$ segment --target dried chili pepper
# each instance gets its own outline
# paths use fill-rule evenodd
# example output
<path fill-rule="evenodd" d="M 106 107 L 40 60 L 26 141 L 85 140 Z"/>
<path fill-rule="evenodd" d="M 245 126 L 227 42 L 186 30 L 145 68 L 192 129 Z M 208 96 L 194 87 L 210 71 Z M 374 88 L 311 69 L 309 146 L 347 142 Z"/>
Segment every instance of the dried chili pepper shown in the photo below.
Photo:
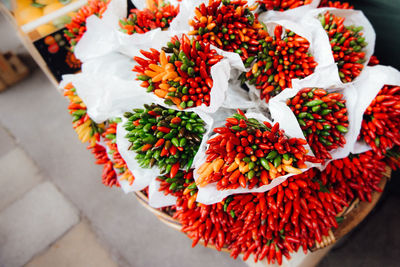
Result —
<path fill-rule="evenodd" d="M 344 146 L 346 142 L 344 134 L 348 132 L 348 125 L 349 125 L 347 113 L 346 102 L 341 93 L 329 93 L 325 90 L 320 88 L 304 88 L 297 93 L 297 95 L 287 101 L 287 105 L 291 108 L 297 119 L 305 137 L 315 154 L 317 158 L 324 159 L 330 159 L 331 157 L 330 151 Z"/>
<path fill-rule="evenodd" d="M 301 169 L 306 167 L 305 161 L 312 161 L 317 162 L 318 160 L 313 157 L 306 155 L 307 151 L 303 147 L 306 143 L 305 139 L 295 138 L 289 138 L 285 135 L 283 130 L 279 129 L 279 123 L 275 123 L 273 126 L 267 122 L 261 123 L 255 119 L 246 117 L 239 109 L 238 113 L 228 119 L 224 127 L 215 128 L 213 131 L 219 135 L 207 141 L 209 146 L 206 152 L 207 157 L 206 161 L 198 170 L 199 177 L 196 181 L 198 186 L 204 186 L 210 183 L 217 182 L 217 190 L 230 189 L 235 189 L 241 186 L 251 188 L 268 184 L 277 177 L 291 173 L 296 174 L 302 173 Z"/>
<path fill-rule="evenodd" d="M 179 168 L 185 167 L 189 170 L 193 162 L 194 157 L 198 149 L 205 131 L 204 122 L 195 112 L 183 112 L 165 108 L 155 104 L 149 105 L 144 105 L 144 109 L 134 109 L 132 113 L 128 112 L 123 115 L 129 120 L 124 124 L 124 128 L 128 131 L 126 138 L 132 143 L 129 149 L 135 151 L 137 154 L 136 158 L 142 167 L 147 168 L 158 166 L 162 173 L 168 173 L 172 179 L 178 172 Z"/>
<path fill-rule="evenodd" d="M 120 29 L 121 31 L 130 35 L 136 33 L 142 34 L 157 28 L 166 29 L 168 28 L 172 20 L 176 17 L 179 12 L 179 6 L 176 7 L 165 1 L 159 1 L 155 2 L 153 1 L 150 6 L 149 6 L 143 10 L 136 9 L 132 9 L 129 14 L 127 18 L 121 19 L 119 22 Z"/>
<path fill-rule="evenodd" d="M 386 150 L 391 148 L 395 145 L 400 145 L 400 135 L 399 131 L 400 125 L 400 86 L 385 85 L 379 92 L 370 104 L 364 113 L 359 139 L 363 139 L 373 150 L 378 156 L 382 157 L 386 152 Z"/>
<path fill-rule="evenodd" d="M 217 54 L 215 50 L 210 48 L 210 44 L 205 44 L 200 41 L 190 40 L 185 34 L 180 38 L 174 37 L 168 42 L 167 47 L 163 47 L 161 52 L 151 49 L 151 52 L 141 50 L 141 52 L 147 59 L 136 57 L 134 58 L 139 65 L 136 65 L 133 70 L 138 73 L 137 79 L 143 81 L 141 86 L 147 88 L 147 92 L 152 92 L 160 98 L 164 98 L 167 105 L 171 105 L 175 104 L 179 109 L 182 109 L 199 106 L 203 104 L 209 107 L 211 90 L 213 86 L 213 81 L 211 77 L 211 67 L 220 61 L 224 57 Z"/>
<path fill-rule="evenodd" d="M 365 63 L 365 48 L 367 44 L 362 32 L 363 26 L 345 26 L 344 24 L 345 18 L 334 15 L 328 11 L 324 14 L 320 14 L 318 17 L 323 27 L 328 35 L 332 50 L 334 59 L 338 67 L 340 79 L 344 83 L 350 82 L 356 78 L 361 72 L 363 68 L 363 63 Z"/>
<path fill-rule="evenodd" d="M 317 64 L 314 60 L 313 56 L 308 53 L 310 43 L 304 38 L 289 30 L 283 31 L 282 26 L 278 25 L 274 31 L 274 37 L 268 36 L 262 41 L 262 49 L 258 55 L 250 71 L 241 74 L 239 78 L 242 83 L 249 80 L 249 84 L 255 85 L 260 91 L 260 97 L 268 103 L 270 98 L 276 95 L 286 88 L 291 88 L 291 80 L 297 78 L 304 78 L 313 73 Z"/>

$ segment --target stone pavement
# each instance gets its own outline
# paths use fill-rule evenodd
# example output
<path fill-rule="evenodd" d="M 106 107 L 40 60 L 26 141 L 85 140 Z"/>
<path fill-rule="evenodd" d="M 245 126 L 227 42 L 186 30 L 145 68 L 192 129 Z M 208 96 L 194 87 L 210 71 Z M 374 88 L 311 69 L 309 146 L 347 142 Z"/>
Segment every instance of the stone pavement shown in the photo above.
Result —
<path fill-rule="evenodd" d="M 75 266 L 79 267 L 94 266 L 160 266 L 167 267 L 194 266 L 246 266 L 239 260 L 235 261 L 226 254 L 199 246 L 192 249 L 190 240 L 182 234 L 161 223 L 156 217 L 141 206 L 132 194 L 126 195 L 116 188 L 110 189 L 101 185 L 101 167 L 95 165 L 93 157 L 79 141 L 71 125 L 71 118 L 67 111 L 67 102 L 55 89 L 40 70 L 36 70 L 29 78 L 0 94 L 0 266 Z M 376 213 L 341 247 L 333 252 L 322 262 L 320 266 L 397 266 L 400 254 L 400 231 L 398 225 L 400 221 L 400 196 L 391 194 Z M 11 33 L 4 30 L 4 24 L 0 17 L 0 32 L 6 36 Z"/>
<path fill-rule="evenodd" d="M 0 262 L 0 266 L 20 266 L 31 260 L 29 266 L 53 266 L 53 262 L 76 261 L 71 263 L 65 262 L 66 266 L 98 266 L 97 261 L 108 267 L 117 264 L 123 266 L 200 266 L 208 265 L 213 267 L 217 261 L 219 266 L 244 266 L 243 262 L 233 260 L 227 254 L 218 252 L 202 247 L 190 248 L 191 241 L 182 234 L 159 222 L 157 218 L 140 205 L 132 194 L 126 195 L 116 188 L 110 189 L 101 184 L 101 167 L 95 165 L 93 157 L 79 141 L 71 125 L 71 118 L 67 111 L 67 102 L 38 69 L 31 77 L 0 94 Z"/>

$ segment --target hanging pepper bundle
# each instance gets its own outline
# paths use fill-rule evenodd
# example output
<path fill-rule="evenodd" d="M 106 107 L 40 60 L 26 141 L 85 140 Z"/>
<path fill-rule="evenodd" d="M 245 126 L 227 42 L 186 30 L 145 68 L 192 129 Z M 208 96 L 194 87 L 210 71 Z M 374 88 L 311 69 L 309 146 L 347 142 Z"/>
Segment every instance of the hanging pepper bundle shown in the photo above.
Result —
<path fill-rule="evenodd" d="M 147 92 L 152 92 L 160 98 L 164 98 L 167 105 L 171 105 L 175 104 L 179 109 L 194 107 L 204 104 L 210 106 L 210 96 L 213 85 L 213 81 L 211 77 L 211 67 L 218 63 L 224 57 L 217 54 L 215 50 L 210 48 L 210 43 L 206 44 L 200 41 L 190 40 L 184 33 L 181 38 L 174 37 L 168 42 L 167 47 L 163 47 L 161 52 L 153 49 L 149 52 L 141 50 L 141 52 L 147 59 L 137 57 L 133 57 L 139 65 L 136 65 L 132 70 L 138 73 L 137 79 L 143 81 L 141 86 L 147 88 Z"/>
<path fill-rule="evenodd" d="M 204 186 L 210 183 L 217 182 L 217 190 L 231 189 L 235 189 L 240 186 L 244 188 L 251 188 L 268 184 L 277 177 L 288 174 L 298 174 L 302 173 L 301 168 L 307 168 L 305 161 L 316 161 L 316 159 L 307 155 L 307 151 L 303 146 L 307 144 L 306 140 L 298 138 L 289 138 L 285 135 L 283 130 L 279 129 L 279 122 L 272 126 L 268 121 L 261 123 L 255 119 L 246 117 L 240 109 L 238 113 L 228 119 L 224 127 L 215 128 L 213 131 L 219 135 L 207 141 L 209 146 L 206 152 L 207 156 L 206 162 L 198 169 L 199 176 L 196 182 L 198 186 Z"/>
<path fill-rule="evenodd" d="M 326 168 L 321 174 L 321 178 L 322 184 L 326 185 L 328 184 L 340 198 L 348 202 L 357 197 L 362 201 L 372 201 L 372 191 L 382 192 L 378 185 L 384 176 L 386 165 L 384 161 L 371 151 L 368 151 L 364 153 L 355 155 L 351 155 L 345 158 L 332 161 L 328 164 Z"/>
<path fill-rule="evenodd" d="M 242 83 L 247 80 L 250 84 L 254 84 L 260 91 L 260 97 L 268 103 L 270 98 L 276 95 L 286 88 L 292 88 L 291 80 L 297 78 L 304 78 L 313 73 L 317 64 L 314 60 L 314 57 L 308 53 L 310 43 L 304 38 L 289 30 L 283 32 L 282 25 L 277 25 L 274 30 L 274 37 L 268 36 L 265 39 L 262 46 L 262 50 L 259 54 L 251 70 L 243 74 L 239 77 Z"/>
<path fill-rule="evenodd" d="M 101 145 L 96 143 L 94 146 L 88 146 L 87 149 L 91 150 L 92 154 L 94 154 L 94 155 L 96 159 L 96 164 L 103 165 L 102 178 L 102 183 L 106 186 L 112 187 L 114 185 L 119 186 L 117 179 L 117 175 L 113 167 L 113 163 L 109 158 L 106 148 Z"/>
<path fill-rule="evenodd" d="M 68 107 L 69 112 L 73 117 L 73 127 L 78 135 L 79 140 L 83 143 L 90 142 L 91 146 L 95 145 L 96 141 L 99 141 L 100 135 L 104 130 L 104 123 L 96 124 L 88 115 L 86 110 L 86 106 L 83 102 L 81 98 L 77 95 L 76 90 L 71 82 L 64 87 L 64 95 L 69 99 L 70 103 Z"/>
<path fill-rule="evenodd" d="M 117 171 L 115 177 L 112 178 L 109 183 L 111 187 L 114 184 L 119 186 L 118 177 L 120 181 L 124 180 L 128 181 L 131 186 L 135 179 L 135 178 L 131 172 L 128 168 L 126 163 L 120 154 L 116 142 L 116 133 L 117 123 L 121 122 L 121 118 L 117 118 L 119 119 L 110 120 L 107 128 L 102 135 L 106 144 L 108 148 L 108 153 L 112 158 L 112 165 L 113 169 Z"/>
<path fill-rule="evenodd" d="M 318 181 L 314 181 L 316 171 L 312 169 L 305 173 L 291 177 L 286 181 L 269 192 L 250 195 L 234 195 L 228 204 L 226 210 L 233 214 L 238 218 L 231 228 L 233 242 L 228 247 L 231 251 L 231 256 L 236 258 L 240 253 L 244 253 L 243 260 L 247 259 L 252 253 L 256 261 L 266 258 L 268 262 L 281 264 L 283 255 L 290 260 L 290 253 L 297 252 L 301 246 L 305 253 L 317 243 L 322 241 L 322 236 L 329 236 L 331 228 L 337 228 L 336 214 L 341 211 L 343 206 L 347 204 L 334 193 L 320 188 Z"/>
<path fill-rule="evenodd" d="M 230 196 L 221 202 L 211 205 L 198 204 L 188 208 L 188 195 L 179 196 L 177 202 L 178 210 L 174 215 L 182 225 L 182 231 L 187 233 L 193 241 L 192 247 L 196 245 L 200 239 L 204 241 L 205 246 L 212 243 L 218 250 L 226 246 L 231 252 L 231 256 L 235 258 L 241 253 L 245 254 L 242 259 L 247 260 L 250 254 L 254 255 L 255 261 L 266 258 L 268 262 L 282 264 L 282 255 L 290 259 L 290 253 L 297 251 L 302 246 L 306 254 L 308 249 L 314 246 L 316 241 L 320 242 L 323 235 L 328 236 L 331 228 L 338 226 L 335 216 L 347 203 L 334 193 L 321 188 L 319 181 L 314 181 L 317 173 L 313 168 L 306 172 L 292 177 L 277 187 L 268 192 L 251 194 L 239 194 Z"/>
<path fill-rule="evenodd" d="M 178 198 L 177 203 L 177 210 L 173 216 L 173 218 L 178 219 L 182 227 L 181 231 L 184 232 L 193 240 L 192 247 L 195 247 L 201 238 L 206 246 L 209 244 L 214 245 L 218 251 L 227 244 L 231 243 L 231 235 L 229 231 L 230 227 L 229 218 L 229 214 L 223 211 L 223 204 L 219 203 L 210 205 L 206 205 L 192 201 L 190 194 L 186 194 Z"/>
<path fill-rule="evenodd" d="M 391 148 L 395 145 L 400 145 L 400 134 L 399 130 L 400 126 L 400 86 L 385 85 L 371 103 L 364 113 L 359 139 L 363 139 L 372 149 L 378 156 L 382 157 L 386 152 L 386 150 Z"/>
<path fill-rule="evenodd" d="M 259 41 L 259 31 L 263 32 L 263 27 L 252 12 L 255 7 L 248 7 L 245 0 L 217 0 L 210 1 L 208 7 L 204 3 L 195 8 L 195 17 L 188 22 L 194 28 L 188 35 L 196 35 L 196 40 L 211 44 L 225 51 L 238 53 L 244 62 L 252 61 L 259 51 L 260 47 Z"/>
<path fill-rule="evenodd" d="M 255 1 L 259 4 L 261 9 L 265 11 L 269 10 L 284 11 L 289 9 L 293 9 L 301 6 L 310 4 L 313 1 L 311 0 L 261 0 Z"/>
<path fill-rule="evenodd" d="M 340 9 L 351 9 L 355 8 L 348 2 L 334 1 L 322 0 L 324 1 L 321 1 L 318 7 L 328 7 Z"/>
<path fill-rule="evenodd" d="M 346 102 L 341 93 L 329 93 L 325 90 L 320 88 L 304 88 L 298 92 L 296 96 L 288 100 L 287 104 L 291 109 L 295 115 L 306 139 L 318 159 L 330 159 L 332 157 L 329 151 L 342 147 L 346 144 L 344 134 L 348 132 L 349 121 L 348 123 L 347 109 L 344 102 Z"/>
<path fill-rule="evenodd" d="M 129 149 L 135 151 L 137 154 L 136 158 L 142 167 L 149 168 L 157 166 L 161 169 L 161 173 L 168 173 L 171 178 L 175 177 L 179 169 L 187 166 L 187 170 L 189 170 L 193 162 L 194 157 L 198 149 L 205 131 L 204 122 L 195 112 L 183 112 L 165 108 L 155 104 L 144 105 L 144 109 L 134 109 L 132 113 L 128 112 L 123 115 L 129 120 L 123 125 L 128 132 L 126 137 L 132 144 Z"/>
<path fill-rule="evenodd" d="M 363 68 L 363 64 L 365 61 L 365 54 L 364 49 L 367 45 L 361 31 L 364 28 L 361 26 L 357 27 L 353 25 L 348 27 L 344 25 L 345 18 L 343 17 L 336 16 L 328 11 L 324 14 L 320 14 L 319 19 L 321 23 L 328 35 L 332 50 L 334 59 L 337 64 L 339 71 L 339 75 L 343 83 L 351 82 L 353 80 L 360 74 Z"/>
<path fill-rule="evenodd" d="M 73 117 L 73 126 L 78 135 L 78 137 L 82 143 L 87 142 L 91 143 L 87 148 L 95 156 L 96 164 L 103 165 L 102 179 L 103 185 L 109 186 L 118 185 L 118 181 L 116 179 L 116 174 L 113 167 L 113 162 L 110 160 L 106 150 L 103 146 L 97 143 L 100 141 L 100 135 L 104 134 L 105 126 L 104 124 L 96 124 L 88 115 L 86 111 L 86 107 L 81 98 L 77 95 L 76 91 L 71 82 L 64 87 L 64 96 L 68 97 L 70 101 L 70 105 L 68 106 L 69 112 Z"/>
<path fill-rule="evenodd" d="M 179 6 L 175 7 L 168 2 L 161 0 L 156 2 L 152 0 L 147 9 L 142 10 L 136 9 L 132 9 L 128 17 L 120 20 L 119 23 L 120 29 L 121 31 L 130 35 L 136 33 L 142 34 L 157 28 L 166 29 L 168 28 L 172 20 L 176 17 L 179 12 Z"/>
<path fill-rule="evenodd" d="M 78 10 L 78 11 L 72 18 L 71 22 L 65 25 L 64 35 L 69 42 L 72 48 L 77 44 L 83 35 L 86 31 L 86 19 L 93 14 L 99 17 L 106 11 L 108 3 L 111 1 L 109 0 L 89 0 L 87 4 Z"/>

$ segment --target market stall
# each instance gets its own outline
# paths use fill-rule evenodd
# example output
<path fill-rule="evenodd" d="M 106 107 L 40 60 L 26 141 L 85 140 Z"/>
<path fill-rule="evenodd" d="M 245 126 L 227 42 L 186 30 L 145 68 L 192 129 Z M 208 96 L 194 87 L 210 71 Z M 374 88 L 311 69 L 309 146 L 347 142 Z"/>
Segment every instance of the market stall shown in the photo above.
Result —
<path fill-rule="evenodd" d="M 188 1 L 132 1 L 136 8 L 132 8 L 123 0 L 89 1 L 65 27 L 64 36 L 75 56 L 82 64 L 80 73 L 63 75 L 60 89 L 70 102 L 68 109 L 73 117 L 73 126 L 81 141 L 88 144 L 98 163 L 103 165 L 102 183 L 110 187 L 120 187 L 125 194 L 135 194 L 141 203 L 168 225 L 183 232 L 196 243 L 230 253 L 231 257 L 288 265 L 299 265 L 299 259 L 309 251 L 317 251 L 333 244 L 361 222 L 375 206 L 391 174 L 399 166 L 400 122 L 400 73 L 392 67 L 380 65 L 374 54 L 376 32 L 364 14 L 347 3 L 324 1 L 244 1 L 240 0 Z"/>

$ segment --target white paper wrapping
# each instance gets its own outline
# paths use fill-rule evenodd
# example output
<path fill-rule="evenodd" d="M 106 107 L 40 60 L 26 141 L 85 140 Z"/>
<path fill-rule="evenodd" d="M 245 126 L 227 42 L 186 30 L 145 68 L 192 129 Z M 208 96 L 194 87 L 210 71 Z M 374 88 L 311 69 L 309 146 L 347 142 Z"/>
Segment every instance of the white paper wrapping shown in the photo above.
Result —
<path fill-rule="evenodd" d="M 131 35 L 126 34 L 120 31 L 119 20 L 127 17 L 127 4 L 126 0 L 112 0 L 109 4 L 101 19 L 96 16 L 92 16 L 87 19 L 87 30 L 75 48 L 75 55 L 83 62 L 104 55 L 113 51 L 117 51 L 132 57 L 138 54 L 140 49 L 147 49 L 151 47 L 155 48 L 164 44 L 165 45 L 169 37 L 180 32 L 176 31 L 163 31 L 159 28 L 150 31 L 143 34 L 135 33 Z M 147 7 L 145 1 L 139 0 L 132 1 L 138 9 L 142 10 Z M 175 6 L 177 5 L 176 1 L 169 1 Z M 178 13 L 178 16 L 182 17 L 184 14 Z M 176 20 L 174 19 L 171 23 L 172 23 Z"/>
<path fill-rule="evenodd" d="M 90 59 L 115 51 L 119 45 L 116 36 L 119 26 L 118 22 L 120 18 L 126 17 L 127 9 L 127 0 L 112 0 L 108 5 L 101 19 L 95 15 L 90 16 L 86 21 L 86 31 L 74 49 L 75 56 L 83 62 L 85 62 Z"/>
<path fill-rule="evenodd" d="M 169 29 L 170 30 L 174 32 L 182 33 L 186 33 L 192 30 L 191 26 L 189 24 L 189 20 L 195 17 L 195 8 L 201 4 L 203 3 L 208 6 L 208 1 L 206 0 L 183 0 L 180 4 L 180 11 L 178 15 L 171 23 Z"/>
<path fill-rule="evenodd" d="M 363 116 L 364 112 L 385 84 L 386 85 L 400 85 L 400 72 L 392 67 L 388 66 L 377 65 L 373 67 L 366 67 L 362 74 L 360 76 L 358 80 L 354 83 L 354 87 L 355 87 L 358 93 L 357 104 L 356 102 L 357 109 L 354 127 L 356 132 L 360 132 Z M 362 153 L 372 149 L 362 140 L 358 140 L 355 144 L 351 152 L 355 154 Z"/>
<path fill-rule="evenodd" d="M 221 201 L 228 196 L 233 194 L 250 193 L 265 192 L 270 190 L 285 181 L 289 177 L 294 175 L 292 174 L 286 174 L 288 175 L 281 176 L 274 179 L 267 185 L 262 186 L 251 189 L 245 188 L 240 187 L 236 189 L 221 190 L 217 190 L 216 183 L 209 184 L 203 187 L 199 187 L 196 201 L 208 205 L 213 204 Z M 202 153 L 203 157 L 195 162 L 194 179 L 197 180 L 198 176 L 197 171 L 200 167 L 206 160 L 206 155 Z M 269 121 L 266 117 L 259 113 L 248 113 L 245 115 L 249 118 L 255 118 L 261 122 L 265 121 Z M 304 138 L 303 135 L 291 136 L 288 133 L 290 132 L 295 133 L 295 131 L 288 129 L 288 131 L 280 125 L 281 130 L 283 128 L 288 136 L 293 137 Z M 301 170 L 305 171 L 312 167 L 317 165 L 307 162 L 307 168 Z M 215 125 L 215 127 L 219 127 L 221 125 Z"/>
<path fill-rule="evenodd" d="M 241 72 L 236 69 L 232 69 L 231 71 L 227 93 L 226 98 L 222 106 L 223 107 L 229 109 L 241 109 L 245 110 L 256 107 L 256 104 L 250 98 L 250 97 L 249 93 L 240 86 L 240 80 L 238 80 L 238 78 L 240 73 Z"/>
<path fill-rule="evenodd" d="M 172 36 L 173 36 L 174 32 L 167 31 L 163 31 L 159 28 L 152 30 L 147 32 L 143 34 L 136 33 L 129 35 L 118 30 L 115 34 L 117 39 L 118 45 L 117 51 L 122 53 L 130 57 L 138 56 L 143 57 L 139 51 L 142 49 L 148 51 L 150 47 L 155 49 L 160 50 L 163 45 L 164 47 Z"/>
<path fill-rule="evenodd" d="M 164 192 L 159 191 L 160 185 L 160 181 L 159 181 L 155 178 L 153 178 L 149 185 L 149 205 L 154 208 L 160 208 L 168 206 L 175 205 L 176 203 L 177 197 L 173 196 L 169 194 L 165 196 Z"/>
<path fill-rule="evenodd" d="M 368 44 L 362 51 L 366 52 L 364 67 L 368 64 L 369 60 L 372 55 L 374 51 L 376 35 L 374 30 L 372 26 L 368 20 L 365 16 L 362 11 L 354 10 L 350 10 L 331 8 L 319 8 L 317 9 L 311 10 L 306 14 L 304 16 L 300 22 L 309 30 L 311 31 L 314 37 L 314 40 L 320 40 L 318 49 L 321 50 L 321 54 L 325 55 L 326 59 L 330 61 L 330 62 L 334 62 L 333 53 L 329 42 L 329 38 L 326 32 L 323 28 L 318 18 L 318 14 L 325 14 L 326 11 L 328 11 L 332 14 L 345 18 L 344 25 L 347 26 L 354 25 L 363 27 L 362 33 L 365 40 Z M 337 83 L 342 84 L 339 75 L 337 66 L 335 64 L 337 71 L 333 73 L 328 74 L 334 77 L 337 81 Z M 351 82 L 355 82 L 359 77 L 357 77 Z M 327 48 L 329 45 L 329 50 Z"/>

